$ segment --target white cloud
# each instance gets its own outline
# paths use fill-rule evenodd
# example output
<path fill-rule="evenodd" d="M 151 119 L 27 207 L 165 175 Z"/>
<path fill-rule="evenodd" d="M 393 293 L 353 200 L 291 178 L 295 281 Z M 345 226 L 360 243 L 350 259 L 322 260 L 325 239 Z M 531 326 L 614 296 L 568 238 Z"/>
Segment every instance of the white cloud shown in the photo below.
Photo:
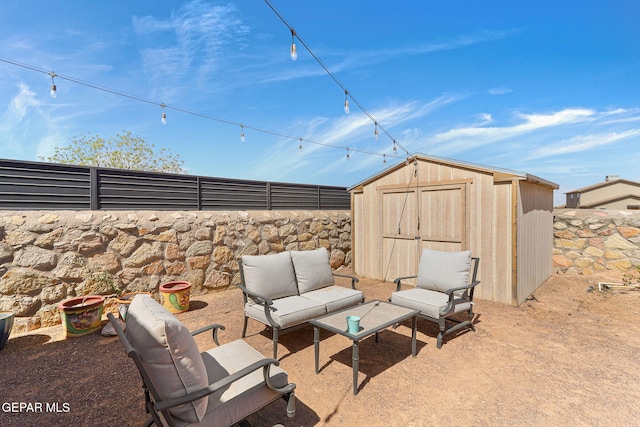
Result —
<path fill-rule="evenodd" d="M 496 96 L 499 95 L 503 95 L 512 92 L 512 90 L 504 87 L 495 87 L 497 88 L 492 88 L 487 91 L 489 93 L 488 94 Z"/>
<path fill-rule="evenodd" d="M 534 151 L 528 159 L 536 159 L 558 155 L 580 152 L 590 150 L 628 138 L 640 135 L 640 129 L 632 129 L 620 133 L 615 132 L 582 136 L 577 136 L 562 140 Z"/>

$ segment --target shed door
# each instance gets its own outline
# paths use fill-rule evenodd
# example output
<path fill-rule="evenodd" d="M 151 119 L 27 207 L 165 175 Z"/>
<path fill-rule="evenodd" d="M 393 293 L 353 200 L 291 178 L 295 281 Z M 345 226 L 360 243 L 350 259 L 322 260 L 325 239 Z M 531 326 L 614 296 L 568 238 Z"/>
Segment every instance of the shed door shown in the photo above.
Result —
<path fill-rule="evenodd" d="M 391 282 L 397 277 L 416 274 L 420 255 L 424 248 L 446 251 L 454 251 L 468 249 L 468 237 L 467 190 L 466 183 L 441 185 L 423 185 L 410 189 L 384 189 L 380 191 L 381 240 L 380 251 L 380 277 Z"/>
<path fill-rule="evenodd" d="M 455 185 L 431 186 L 420 187 L 418 195 L 419 199 L 418 203 L 420 214 L 420 252 L 425 248 L 444 251 L 458 251 L 468 249 L 467 239 L 468 225 L 466 195 L 466 184 L 457 184 Z"/>

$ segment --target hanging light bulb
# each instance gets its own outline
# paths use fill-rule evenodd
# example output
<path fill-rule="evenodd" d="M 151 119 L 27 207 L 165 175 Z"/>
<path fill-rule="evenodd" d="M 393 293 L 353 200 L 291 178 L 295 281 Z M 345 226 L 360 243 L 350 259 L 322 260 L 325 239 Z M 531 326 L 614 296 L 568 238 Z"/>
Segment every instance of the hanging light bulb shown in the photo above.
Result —
<path fill-rule="evenodd" d="M 345 90 L 345 95 L 344 108 L 344 112 L 347 114 L 351 113 L 350 112 L 350 110 L 348 98 L 348 91 Z"/>
<path fill-rule="evenodd" d="M 346 156 L 347 160 L 351 159 L 350 158 L 350 149 L 348 148 L 346 148 L 347 153 Z"/>
<path fill-rule="evenodd" d="M 54 77 L 57 75 L 53 72 L 50 72 L 49 75 L 50 75 L 52 79 L 52 83 L 50 91 L 50 95 L 52 98 L 56 98 L 57 94 L 57 88 L 55 84 Z"/>
<path fill-rule="evenodd" d="M 383 165 L 386 166 L 387 162 L 386 158 L 386 154 L 383 154 Z"/>
<path fill-rule="evenodd" d="M 301 137 L 300 139 L 299 145 L 298 149 L 299 147 L 299 152 L 301 153 L 303 148 L 302 143 L 303 139 Z"/>
<path fill-rule="evenodd" d="M 295 30 L 293 29 L 291 29 L 292 39 L 292 41 L 290 49 L 290 55 L 292 60 L 295 61 L 297 60 L 297 48 L 294 39 L 296 35 Z"/>
<path fill-rule="evenodd" d="M 397 153 L 397 145 L 395 140 L 393 140 L 393 154 L 396 155 Z"/>
<path fill-rule="evenodd" d="M 165 113 L 164 109 L 166 105 L 163 103 L 162 102 L 161 106 L 163 110 L 162 109 L 161 122 L 164 126 L 165 125 L 167 124 L 166 115 L 166 111 Z"/>
<path fill-rule="evenodd" d="M 374 136 L 377 141 L 379 138 L 378 126 L 377 122 L 375 122 L 375 125 Z"/>
<path fill-rule="evenodd" d="M 241 129 L 240 136 L 241 142 L 245 143 L 245 138 L 244 129 L 243 131 L 244 127 L 242 123 L 241 125 Z"/>

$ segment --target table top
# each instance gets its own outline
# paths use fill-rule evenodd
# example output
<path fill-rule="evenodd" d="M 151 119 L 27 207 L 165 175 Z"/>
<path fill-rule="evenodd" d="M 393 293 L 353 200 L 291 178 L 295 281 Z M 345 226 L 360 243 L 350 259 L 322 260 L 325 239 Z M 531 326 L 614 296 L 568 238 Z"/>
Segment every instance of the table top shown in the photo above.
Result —
<path fill-rule="evenodd" d="M 414 310 L 399 306 L 387 302 L 376 300 L 375 300 L 347 308 L 309 321 L 313 325 L 344 336 L 356 341 L 364 338 L 390 326 L 398 323 L 419 314 L 419 310 Z M 360 316 L 360 332 L 356 334 L 349 333 L 347 327 L 347 322 L 346 317 L 351 315 Z"/>

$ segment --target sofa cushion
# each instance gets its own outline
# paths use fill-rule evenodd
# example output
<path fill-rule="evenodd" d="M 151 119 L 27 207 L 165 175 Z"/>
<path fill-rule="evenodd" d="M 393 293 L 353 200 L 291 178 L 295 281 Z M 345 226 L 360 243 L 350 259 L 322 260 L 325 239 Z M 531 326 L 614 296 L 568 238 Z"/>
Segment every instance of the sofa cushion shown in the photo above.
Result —
<path fill-rule="evenodd" d="M 309 320 L 326 314 L 325 303 L 315 301 L 299 296 L 291 296 L 289 297 L 273 300 L 272 310 L 270 314 L 273 319 L 281 328 L 285 328 L 297 325 L 305 322 Z M 245 315 L 268 325 L 270 324 L 266 317 L 263 306 L 250 300 L 245 306 Z"/>
<path fill-rule="evenodd" d="M 334 285 L 318 289 L 302 294 L 301 297 L 305 298 L 325 304 L 328 313 L 359 304 L 363 302 L 363 295 L 361 291 Z"/>
<path fill-rule="evenodd" d="M 225 388 L 209 395 L 206 415 L 198 426 L 229 426 L 245 418 L 270 402 L 278 399 L 281 395 L 267 387 L 263 375 L 263 369 L 258 369 L 252 373 L 230 384 Z M 201 354 L 207 373 L 209 382 L 213 383 L 265 358 L 263 355 L 242 340 L 237 340 L 218 347 L 213 348 Z M 275 387 L 285 387 L 288 383 L 287 373 L 273 364 L 270 368 L 270 376 L 272 383 Z M 178 423 L 179 427 L 195 424 Z"/>
<path fill-rule="evenodd" d="M 129 340 L 138 353 L 144 366 L 150 377 L 153 384 L 162 400 L 180 397 L 208 386 L 206 369 L 198 348 L 191 334 L 178 319 L 148 295 L 136 295 L 129 307 L 126 319 L 126 333 Z M 200 422 L 207 409 L 207 399 L 204 398 L 170 409 L 171 414 L 176 417 L 189 422 Z"/>
<path fill-rule="evenodd" d="M 428 249 L 424 249 L 422 253 L 418 270 L 418 274 L 416 286 L 420 288 L 430 289 L 444 292 L 449 289 L 467 286 L 469 285 L 469 275 L 471 263 L 471 255 L 470 251 L 451 252 L 436 251 Z"/>
<path fill-rule="evenodd" d="M 391 298 L 391 303 L 397 305 L 413 309 L 418 310 L 423 314 L 436 319 L 469 310 L 472 303 L 458 298 L 454 298 L 454 306 L 447 313 L 446 309 L 449 297 L 445 293 L 419 288 L 413 288 L 392 293 Z"/>
<path fill-rule="evenodd" d="M 244 279 L 246 288 L 250 291 L 273 299 L 291 296 L 298 295 L 298 290 L 293 266 L 289 252 L 281 252 L 281 253 L 270 255 L 246 255 L 242 257 Z"/>
<path fill-rule="evenodd" d="M 334 285 L 334 279 L 331 268 L 329 264 L 329 260 L 328 251 L 323 247 L 318 249 L 305 251 L 291 251 L 290 253 L 294 268 L 297 280 L 299 293 L 301 294 L 328 286 Z"/>

